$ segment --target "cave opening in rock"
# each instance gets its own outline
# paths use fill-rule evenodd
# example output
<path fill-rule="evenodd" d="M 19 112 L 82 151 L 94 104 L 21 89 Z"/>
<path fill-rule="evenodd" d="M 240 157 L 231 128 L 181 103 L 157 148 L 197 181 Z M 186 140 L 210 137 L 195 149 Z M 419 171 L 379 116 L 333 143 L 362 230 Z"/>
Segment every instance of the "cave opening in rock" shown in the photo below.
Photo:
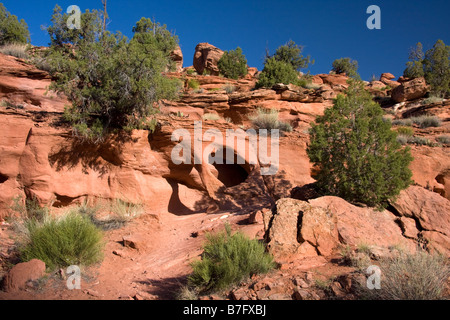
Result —
<path fill-rule="evenodd" d="M 1 173 L 0 174 L 0 184 L 6 182 L 8 180 L 8 176 Z"/>
<path fill-rule="evenodd" d="M 231 187 L 236 186 L 242 183 L 247 179 L 248 175 L 247 171 L 240 165 L 236 164 L 214 164 L 214 166 L 218 172 L 218 179 L 227 187 Z"/>
<path fill-rule="evenodd" d="M 248 164 L 239 156 L 235 154 L 233 163 L 227 163 L 226 159 L 222 159 L 221 163 L 213 163 L 213 165 L 217 171 L 217 177 L 227 188 L 236 186 L 246 181 L 249 175 L 249 171 Z M 226 148 L 222 150 L 221 149 L 219 154 L 226 155 L 227 150 Z M 216 157 L 216 153 L 212 153 L 210 159 L 210 163 L 212 163 L 212 157 Z"/>

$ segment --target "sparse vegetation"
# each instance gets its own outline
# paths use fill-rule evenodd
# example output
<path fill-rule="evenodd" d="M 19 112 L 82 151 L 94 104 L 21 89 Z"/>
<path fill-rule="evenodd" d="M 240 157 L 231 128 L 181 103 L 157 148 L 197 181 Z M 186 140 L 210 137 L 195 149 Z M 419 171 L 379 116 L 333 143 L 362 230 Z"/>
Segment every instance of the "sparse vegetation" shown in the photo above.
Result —
<path fill-rule="evenodd" d="M 238 48 L 234 50 L 226 51 L 218 62 L 218 67 L 221 74 L 227 78 L 236 79 L 236 80 L 247 75 L 248 70 L 247 69 L 247 60 L 243 54 L 242 49 L 238 47 Z"/>
<path fill-rule="evenodd" d="M 202 260 L 192 263 L 193 272 L 188 279 L 188 283 L 191 288 L 198 288 L 200 292 L 209 292 L 224 289 L 245 279 L 259 273 L 266 273 L 275 267 L 272 256 L 267 253 L 263 244 L 256 240 L 252 240 L 248 238 L 243 234 L 239 232 L 232 234 L 229 224 L 225 225 L 226 231 L 216 234 L 209 234 L 204 249 Z"/>
<path fill-rule="evenodd" d="M 200 84 L 199 84 L 198 80 L 194 79 L 189 79 L 188 82 L 188 87 L 194 90 L 198 90 L 200 88 Z"/>
<path fill-rule="evenodd" d="M 392 121 L 392 125 L 395 126 L 409 126 L 409 127 L 413 125 L 413 123 L 412 119 L 408 119 L 408 118 L 406 119 L 397 119 Z"/>
<path fill-rule="evenodd" d="M 231 94 L 235 92 L 236 91 L 236 87 L 234 85 L 228 84 L 223 87 L 223 88 L 226 92 L 227 94 Z"/>
<path fill-rule="evenodd" d="M 414 130 L 410 127 L 399 127 L 395 129 L 399 135 L 401 135 L 409 137 L 414 135 Z"/>
<path fill-rule="evenodd" d="M 439 103 L 443 102 L 444 99 L 433 95 L 427 98 L 422 101 L 422 105 L 428 105 L 432 104 Z"/>
<path fill-rule="evenodd" d="M 369 290 L 362 287 L 362 297 L 367 299 L 378 300 L 440 300 L 444 298 L 446 283 L 450 275 L 450 271 L 447 259 L 443 256 L 430 254 L 424 251 L 419 251 L 413 254 L 409 253 L 400 253 L 393 257 L 383 259 L 380 263 L 380 267 L 382 276 L 381 283 L 381 289 L 377 290 Z"/>
<path fill-rule="evenodd" d="M 437 137 L 437 141 L 442 144 L 445 145 L 450 145 L 450 136 L 448 135 L 445 135 Z"/>
<path fill-rule="evenodd" d="M 270 129 L 271 130 L 277 129 L 283 132 L 292 132 L 292 126 L 285 122 L 279 121 L 279 112 L 274 109 L 267 110 L 259 108 L 256 113 L 250 116 L 249 118 L 253 125 L 257 129 L 267 129 L 270 133 Z"/>
<path fill-rule="evenodd" d="M 317 171 L 314 177 L 317 181 L 317 185 L 322 193 L 338 196 L 355 203 L 364 203 L 371 206 L 382 206 L 388 200 L 398 195 L 400 191 L 410 185 L 412 173 L 409 168 L 409 164 L 412 160 L 409 148 L 404 148 L 396 141 L 397 133 L 391 130 L 391 124 L 383 120 L 383 109 L 372 100 L 372 96 L 364 88 L 362 81 L 352 80 L 346 95 L 339 95 L 331 108 L 325 110 L 325 114 L 317 118 L 310 131 L 311 142 L 306 150 Z"/>
<path fill-rule="evenodd" d="M 441 124 L 441 120 L 438 117 L 434 116 L 429 116 L 426 115 L 422 116 L 409 118 L 413 123 L 417 125 L 421 128 L 440 127 L 442 123 Z"/>
<path fill-rule="evenodd" d="M 0 53 L 7 55 L 13 56 L 24 60 L 29 58 L 29 56 L 27 52 L 28 46 L 29 45 L 23 44 L 6 44 L 0 47 Z"/>

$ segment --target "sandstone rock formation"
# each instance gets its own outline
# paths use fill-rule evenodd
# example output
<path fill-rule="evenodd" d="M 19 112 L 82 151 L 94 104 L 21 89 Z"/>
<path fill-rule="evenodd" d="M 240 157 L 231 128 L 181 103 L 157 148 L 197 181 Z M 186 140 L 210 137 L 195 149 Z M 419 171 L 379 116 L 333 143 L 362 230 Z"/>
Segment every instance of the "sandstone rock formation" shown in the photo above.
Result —
<path fill-rule="evenodd" d="M 288 261 L 317 255 L 329 256 L 341 245 L 349 245 L 355 247 L 362 244 L 367 244 L 387 250 L 390 246 L 399 246 L 406 250 L 411 251 L 415 250 L 418 231 L 411 226 L 410 221 L 404 221 L 403 232 L 398 223 L 398 218 L 392 212 L 385 210 L 381 211 L 371 208 L 357 207 L 340 198 L 327 196 L 307 201 L 309 202 L 287 198 L 278 200 L 272 212 L 264 212 L 265 237 L 268 242 L 268 247 L 278 261 Z"/>
<path fill-rule="evenodd" d="M 394 89 L 395 88 L 401 85 L 401 83 L 396 81 L 391 80 L 396 78 L 395 77 L 393 74 L 389 73 L 382 73 L 380 77 L 380 82 L 381 82 L 387 86 L 388 86 Z"/>
<path fill-rule="evenodd" d="M 171 52 L 170 57 L 175 63 L 176 67 L 176 72 L 182 72 L 183 68 L 183 54 L 180 46 L 178 45 L 176 49 L 175 50 Z"/>
<path fill-rule="evenodd" d="M 448 256 L 450 255 L 450 201 L 442 197 L 438 194 L 417 186 L 412 186 L 407 189 L 402 191 L 396 201 L 392 202 L 392 206 L 396 209 L 402 220 L 405 230 L 410 236 L 415 233 L 412 221 L 404 219 L 405 218 L 414 220 L 420 238 L 426 241 L 427 248 L 437 251 Z"/>
<path fill-rule="evenodd" d="M 193 65 L 196 70 L 199 74 L 203 74 L 205 69 L 209 71 L 211 75 L 215 75 L 215 76 L 219 75 L 219 70 L 217 65 L 224 52 L 218 48 L 208 43 L 201 43 L 196 46 L 194 56 Z"/>
<path fill-rule="evenodd" d="M 392 92 L 392 98 L 395 102 L 399 103 L 401 102 L 414 100 L 425 96 L 425 94 L 429 91 L 429 87 L 426 83 L 425 79 L 423 78 L 417 78 L 403 83 L 395 88 Z"/>

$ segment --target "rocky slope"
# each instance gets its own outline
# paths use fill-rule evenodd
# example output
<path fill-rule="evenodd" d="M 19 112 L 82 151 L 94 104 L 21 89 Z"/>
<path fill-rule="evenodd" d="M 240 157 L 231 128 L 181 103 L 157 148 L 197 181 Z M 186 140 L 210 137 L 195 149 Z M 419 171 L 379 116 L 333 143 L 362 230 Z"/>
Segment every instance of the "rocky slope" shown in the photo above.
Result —
<path fill-rule="evenodd" d="M 372 246 L 373 259 L 388 255 L 393 247 L 400 246 L 413 250 L 418 245 L 450 255 L 450 173 L 449 146 L 412 146 L 414 160 L 411 167 L 416 185 L 402 192 L 398 200 L 382 212 L 352 205 L 337 197 L 318 197 L 304 192 L 313 181 L 306 151 L 309 124 L 332 103 L 332 99 L 346 88 L 346 77 L 341 75 L 317 75 L 312 79 L 316 86 L 311 89 L 282 85 L 267 89 L 253 90 L 258 72 L 250 68 L 249 76 L 238 81 L 215 76 L 189 75 L 186 71 L 167 74 L 185 81 L 185 90 L 178 101 L 160 101 L 159 128 L 153 133 L 143 130 L 134 130 L 131 134 L 112 136 L 102 144 L 94 146 L 79 142 L 73 137 L 69 127 L 60 121 L 67 99 L 47 90 L 51 80 L 47 74 L 18 59 L 0 54 L 0 220 L 8 215 L 12 199 L 22 196 L 58 210 L 88 200 L 110 200 L 118 198 L 145 205 L 146 214 L 123 229 L 109 232 L 104 263 L 89 272 L 100 283 L 88 282 L 85 291 L 75 292 L 47 289 L 44 295 L 37 293 L 33 286 L 26 291 L 0 294 L 0 298 L 71 299 L 170 298 L 177 281 L 182 281 L 189 272 L 189 262 L 197 258 L 206 232 L 221 229 L 225 221 L 231 222 L 233 228 L 267 241 L 281 268 L 268 277 L 258 277 L 228 293 L 235 299 L 313 299 L 325 297 L 323 291 L 309 290 L 318 274 L 349 275 L 334 284 L 333 294 L 345 296 L 350 292 L 353 269 L 333 262 L 343 246 L 357 247 L 361 242 Z M 241 154 L 236 145 L 215 140 L 219 149 L 230 150 L 233 155 L 244 160 L 243 164 L 225 165 L 194 164 L 174 165 L 171 160 L 171 153 L 176 143 L 170 139 L 175 129 L 183 129 L 194 137 L 194 120 L 201 120 L 206 113 L 218 114 L 220 120 L 202 120 L 202 133 L 210 129 L 226 130 L 252 127 L 248 117 L 258 108 L 277 109 L 280 113 L 280 119 L 292 123 L 293 131 L 285 134 L 280 141 L 280 167 L 276 176 L 260 176 L 261 162 L 251 163 L 248 154 Z M 442 122 L 440 128 L 414 129 L 415 133 L 434 141 L 440 135 L 450 134 L 449 101 L 423 106 L 424 83 L 395 82 L 390 74 L 383 74 L 379 84 L 372 82 L 367 87 L 380 100 L 393 119 L 425 113 L 438 116 Z M 213 72 L 219 51 L 202 43 L 195 56 L 194 66 L 197 70 L 205 68 Z M 2 264 L 5 268 L 12 254 L 11 229 L 3 223 L 0 239 Z M 123 239 L 129 235 L 140 249 L 127 247 Z M 396 89 L 402 97 L 400 104 L 388 98 Z M 189 89 L 188 83 L 192 78 L 199 82 L 200 89 Z M 211 143 L 204 138 L 201 144 L 205 148 Z M 61 280 L 54 276 L 51 281 L 57 283 Z M 177 53 L 178 62 L 183 53 Z M 190 157 L 198 156 L 193 150 Z"/>

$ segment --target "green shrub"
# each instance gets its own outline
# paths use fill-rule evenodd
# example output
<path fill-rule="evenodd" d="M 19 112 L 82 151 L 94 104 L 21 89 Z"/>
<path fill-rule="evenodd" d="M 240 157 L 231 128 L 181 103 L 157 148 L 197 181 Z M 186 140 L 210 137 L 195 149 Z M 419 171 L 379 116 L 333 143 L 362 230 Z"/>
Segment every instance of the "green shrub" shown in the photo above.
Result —
<path fill-rule="evenodd" d="M 188 87 L 192 89 L 196 90 L 200 88 L 200 86 L 199 82 L 195 79 L 189 79 L 188 82 Z"/>
<path fill-rule="evenodd" d="M 265 87 L 270 88 L 276 84 L 280 83 L 287 84 L 299 84 L 299 75 L 292 65 L 283 61 L 279 61 L 274 58 L 268 58 L 265 63 L 264 68 L 261 73 L 258 81 L 256 85 L 257 88 Z"/>
<path fill-rule="evenodd" d="M 61 8 L 56 7 L 52 20 L 53 24 L 47 29 L 53 43 L 45 58 L 50 67 L 50 72 L 55 80 L 50 88 L 65 94 L 73 104 L 67 109 L 64 116 L 72 125 L 76 134 L 89 140 L 100 141 L 106 134 L 122 129 L 126 130 L 143 128 L 156 123 L 150 119 L 155 114 L 154 103 L 162 99 L 175 99 L 182 87 L 178 80 L 166 78 L 163 73 L 170 63 L 170 52 L 175 47 L 178 40 L 163 26 L 143 17 L 133 29 L 134 35 L 130 41 L 119 33 L 113 34 L 107 32 L 97 33 L 101 28 L 101 20 L 97 11 L 82 13 L 82 30 L 77 31 L 69 30 L 65 24 L 68 14 L 61 15 Z"/>
<path fill-rule="evenodd" d="M 335 60 L 332 64 L 332 71 L 333 71 L 337 74 L 341 74 L 345 73 L 348 77 L 358 77 L 358 71 L 357 73 L 358 67 L 358 63 L 356 60 L 352 60 L 349 58 L 343 58 Z"/>
<path fill-rule="evenodd" d="M 302 56 L 303 47 L 296 44 L 294 41 L 291 40 L 285 44 L 286 45 L 281 46 L 277 49 L 275 53 L 272 57 L 277 61 L 284 62 L 291 65 L 293 69 L 298 71 L 302 69 L 308 68 L 309 64 L 315 62 L 310 59 L 310 56 L 304 57 Z"/>
<path fill-rule="evenodd" d="M 28 45 L 22 44 L 7 44 L 0 47 L 0 53 L 7 55 L 13 56 L 24 60 L 29 58 L 29 56 L 27 52 Z"/>
<path fill-rule="evenodd" d="M 221 74 L 227 78 L 236 79 L 236 80 L 247 75 L 248 70 L 247 67 L 247 60 L 243 54 L 242 49 L 238 47 L 236 50 L 225 51 L 225 52 L 218 62 L 218 67 Z"/>
<path fill-rule="evenodd" d="M 307 68 L 310 63 L 314 63 L 309 56 L 303 57 L 302 53 L 303 47 L 299 46 L 292 40 L 287 43 L 286 45 L 280 46 L 272 56 L 267 55 L 265 61 L 263 70 L 259 76 L 259 80 L 256 85 L 256 88 L 267 87 L 269 88 L 278 83 L 300 85 L 299 76 L 298 72 L 300 69 Z"/>
<path fill-rule="evenodd" d="M 440 97 L 444 97 L 450 94 L 450 46 L 446 45 L 442 40 L 438 40 L 431 49 L 429 49 L 424 55 L 422 44 L 419 42 L 414 49 L 411 50 L 409 59 L 411 60 L 407 62 L 407 67 L 404 72 L 404 76 L 412 78 L 425 77 L 426 81 L 431 87 L 434 96 Z"/>
<path fill-rule="evenodd" d="M 391 258 L 382 259 L 380 264 L 381 274 L 381 289 L 373 290 L 369 290 L 363 287 L 361 294 L 365 299 L 380 300 L 441 300 L 445 298 L 445 292 L 447 283 L 450 273 L 447 258 L 443 256 L 430 254 L 424 251 L 419 251 L 413 254 L 405 253 L 401 253 Z"/>
<path fill-rule="evenodd" d="M 188 69 L 187 72 L 188 75 L 193 76 L 191 75 L 197 74 L 195 69 Z"/>
<path fill-rule="evenodd" d="M 410 127 L 400 127 L 396 128 L 396 130 L 399 135 L 409 136 L 413 136 L 414 132 L 414 130 Z"/>
<path fill-rule="evenodd" d="M 409 57 L 409 61 L 406 63 L 407 67 L 404 71 L 403 76 L 409 78 L 416 78 L 423 77 L 424 75 L 423 64 L 424 56 L 422 43 L 418 42 L 415 48 L 411 48 L 410 50 Z"/>
<path fill-rule="evenodd" d="M 264 245 L 257 240 L 252 240 L 248 238 L 243 234 L 239 232 L 232 235 L 229 225 L 226 225 L 226 232 L 207 235 L 207 242 L 204 246 L 204 252 L 202 256 L 202 260 L 192 263 L 193 273 L 188 277 L 188 282 L 191 287 L 198 287 L 202 292 L 224 289 L 231 285 L 236 284 L 245 279 L 255 274 L 266 273 L 275 267 L 272 256 L 266 253 Z"/>
<path fill-rule="evenodd" d="M 22 18 L 19 22 L 17 16 L 10 14 L 2 3 L 0 3 L 0 45 L 11 44 L 25 44 L 30 42 L 30 36 L 27 24 Z"/>
<path fill-rule="evenodd" d="M 78 212 L 74 211 L 60 218 L 47 218 L 42 222 L 34 221 L 30 221 L 28 226 L 30 237 L 30 241 L 25 247 L 21 249 L 21 256 L 23 261 L 28 261 L 32 259 L 39 259 L 45 262 L 47 266 L 50 270 L 60 267 L 66 267 L 72 265 L 90 265 L 101 261 L 103 254 L 102 234 L 87 216 L 80 215 Z"/>
<path fill-rule="evenodd" d="M 319 189 L 322 193 L 341 197 L 350 202 L 366 204 L 372 206 L 381 206 L 390 199 L 398 195 L 401 190 L 409 186 L 412 174 L 408 167 L 412 159 L 409 148 L 403 148 L 396 140 L 398 134 L 391 129 L 391 124 L 383 120 L 383 109 L 372 100 L 372 96 L 365 90 L 363 81 L 352 80 L 350 85 L 345 95 L 339 94 L 332 107 L 325 110 L 325 114 L 317 118 L 310 131 L 310 143 L 307 149 L 308 155 L 316 170 L 315 178 Z"/>
<path fill-rule="evenodd" d="M 290 124 L 280 121 L 279 120 L 279 112 L 274 109 L 267 110 L 259 108 L 256 113 L 250 116 L 249 118 L 253 125 L 257 129 L 266 129 L 270 132 L 272 130 L 277 129 L 283 132 L 291 132 L 292 128 Z"/>

